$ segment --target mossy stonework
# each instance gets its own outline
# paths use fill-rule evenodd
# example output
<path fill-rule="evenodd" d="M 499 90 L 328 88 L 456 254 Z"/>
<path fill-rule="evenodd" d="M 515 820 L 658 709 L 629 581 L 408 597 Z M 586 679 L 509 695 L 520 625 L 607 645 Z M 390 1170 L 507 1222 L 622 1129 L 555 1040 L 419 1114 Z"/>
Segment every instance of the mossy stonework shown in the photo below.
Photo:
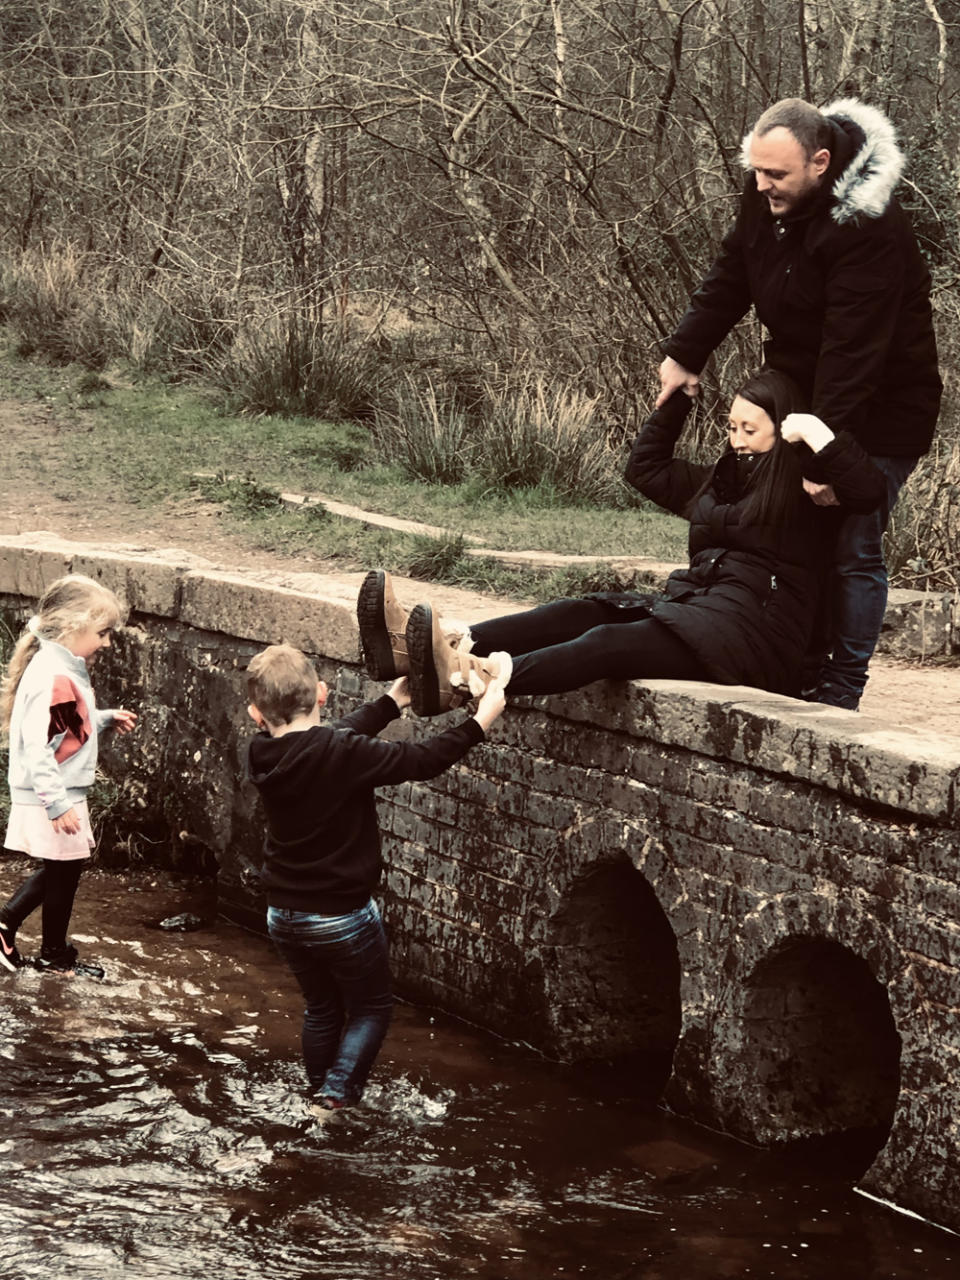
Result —
<path fill-rule="evenodd" d="M 513 701 L 486 743 L 433 783 L 402 785 L 379 793 L 386 871 L 382 895 L 399 992 L 567 1060 L 618 1064 L 641 1091 L 660 1092 L 674 1110 L 751 1142 L 812 1147 L 854 1137 L 862 1145 L 862 1187 L 957 1230 L 960 1226 L 960 750 L 926 735 L 748 689 L 667 682 L 600 683 L 574 695 Z M 337 716 L 376 692 L 359 669 L 354 578 L 223 572 L 190 555 L 83 546 L 37 534 L 0 538 L 0 607 L 11 624 L 22 623 L 45 585 L 67 570 L 87 573 L 119 591 L 132 607 L 127 625 L 98 663 L 96 682 L 101 705 L 123 703 L 142 713 L 138 732 L 105 745 L 104 767 L 115 783 L 111 829 L 130 857 L 216 871 L 223 914 L 257 928 L 263 912 L 256 885 L 262 822 L 242 769 L 249 732 L 243 672 L 250 657 L 266 643 L 287 640 L 313 655 Z M 416 737 L 436 728 L 404 717 L 389 732 Z"/>

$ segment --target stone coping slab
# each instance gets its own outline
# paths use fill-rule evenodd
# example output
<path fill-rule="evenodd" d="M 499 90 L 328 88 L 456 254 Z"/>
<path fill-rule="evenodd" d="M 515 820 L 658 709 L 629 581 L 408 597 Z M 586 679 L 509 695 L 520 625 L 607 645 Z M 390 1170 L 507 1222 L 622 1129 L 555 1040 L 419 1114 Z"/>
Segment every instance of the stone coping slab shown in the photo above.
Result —
<path fill-rule="evenodd" d="M 625 684 L 601 682 L 582 692 L 542 699 L 523 699 L 557 717 L 656 741 L 820 785 L 862 801 L 903 811 L 942 825 L 960 821 L 960 740 L 916 729 L 897 728 L 880 721 L 747 688 L 669 681 L 634 682 Z M 283 640 L 318 655 L 349 664 L 359 663 L 359 640 L 354 609 L 361 573 L 340 576 L 248 570 L 230 572 L 185 551 L 160 552 L 131 545 L 75 543 L 46 532 L 0 537 L 0 593 L 36 599 L 48 583 L 67 571 L 84 572 L 118 591 L 136 613 L 174 619 L 188 626 L 268 644 Z M 517 608 L 516 602 L 486 600 L 480 609 L 473 593 L 398 580 L 398 596 L 406 605 L 428 593 L 446 619 L 491 617 Z"/>

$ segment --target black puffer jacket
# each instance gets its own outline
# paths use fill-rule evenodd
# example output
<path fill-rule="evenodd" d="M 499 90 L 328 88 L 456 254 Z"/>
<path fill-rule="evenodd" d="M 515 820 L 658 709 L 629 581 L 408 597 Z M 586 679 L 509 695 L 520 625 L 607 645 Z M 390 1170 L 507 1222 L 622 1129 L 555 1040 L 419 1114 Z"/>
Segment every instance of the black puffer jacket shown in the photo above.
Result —
<path fill-rule="evenodd" d="M 664 594 L 650 605 L 651 614 L 670 628 L 695 653 L 715 682 L 741 684 L 788 694 L 796 694 L 835 527 L 831 514 L 836 508 L 820 508 L 804 497 L 790 523 L 778 526 L 741 523 L 750 490 L 743 477 L 744 462 L 728 451 L 712 468 L 672 457 L 692 400 L 678 391 L 647 421 L 633 445 L 625 477 L 631 485 L 663 507 L 690 520 L 689 567 L 670 574 Z M 845 510 L 870 511 L 881 503 L 885 480 L 850 434 L 843 433 L 814 455 L 804 469 L 820 482 L 831 483 Z M 748 460 L 747 466 L 762 465 L 763 454 Z"/>
<path fill-rule="evenodd" d="M 665 353 L 693 372 L 699 372 L 711 353 L 753 304 L 770 337 L 764 345 L 765 362 L 796 379 L 812 408 L 836 433 L 847 429 L 873 455 L 919 456 L 928 451 L 936 423 L 942 387 L 930 304 L 930 277 L 908 220 L 892 193 L 904 165 L 891 125 L 880 112 L 851 98 L 824 109 L 835 131 L 830 167 L 818 194 L 787 217 L 775 220 L 751 173 L 747 181 L 737 219 L 674 334 L 663 344 Z"/>

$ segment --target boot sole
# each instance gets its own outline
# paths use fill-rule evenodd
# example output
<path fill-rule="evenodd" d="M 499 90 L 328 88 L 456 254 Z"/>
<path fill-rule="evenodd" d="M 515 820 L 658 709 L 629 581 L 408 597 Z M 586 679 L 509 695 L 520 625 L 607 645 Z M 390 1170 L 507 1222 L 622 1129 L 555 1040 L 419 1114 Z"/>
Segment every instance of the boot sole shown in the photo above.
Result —
<path fill-rule="evenodd" d="M 362 661 L 368 676 L 374 681 L 383 682 L 396 679 L 397 675 L 390 638 L 384 619 L 385 572 L 380 569 L 367 573 L 358 594 L 357 613 Z"/>
<path fill-rule="evenodd" d="M 419 604 L 410 613 L 406 634 L 410 661 L 409 682 L 412 709 L 417 716 L 432 716 L 440 713 L 440 703 L 439 680 L 433 654 L 433 617 L 431 605 Z"/>

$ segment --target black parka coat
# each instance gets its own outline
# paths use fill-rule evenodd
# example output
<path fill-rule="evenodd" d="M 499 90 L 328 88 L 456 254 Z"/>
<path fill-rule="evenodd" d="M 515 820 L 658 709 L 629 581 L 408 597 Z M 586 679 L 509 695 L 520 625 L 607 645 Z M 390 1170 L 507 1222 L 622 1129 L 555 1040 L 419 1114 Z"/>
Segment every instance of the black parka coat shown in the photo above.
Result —
<path fill-rule="evenodd" d="M 670 574 L 664 594 L 649 605 L 650 613 L 674 632 L 699 658 L 712 680 L 726 684 L 742 684 L 786 694 L 797 694 L 820 591 L 831 556 L 835 508 L 819 508 L 805 494 L 786 523 L 757 525 L 742 520 L 752 490 L 741 474 L 745 464 L 732 452 L 725 453 L 712 468 L 673 457 L 674 449 L 693 401 L 678 391 L 646 421 L 632 448 L 625 476 L 630 484 L 665 509 L 690 520 L 689 567 Z M 849 433 L 842 433 L 815 455 L 801 445 L 806 454 L 805 473 L 820 483 L 831 483 L 844 510 L 863 512 L 877 508 L 885 493 L 885 480 Z M 746 466 L 762 465 L 764 455 L 755 455 Z"/>
<path fill-rule="evenodd" d="M 892 194 L 904 164 L 890 124 L 881 113 L 851 98 L 824 109 L 834 132 L 830 166 L 817 193 L 784 218 L 774 218 L 751 173 L 747 180 L 737 219 L 674 334 L 663 345 L 663 351 L 688 370 L 699 373 L 711 353 L 752 305 L 770 336 L 764 345 L 764 362 L 794 378 L 814 412 L 837 433 L 847 429 L 871 455 L 917 457 L 928 451 L 936 424 L 942 387 L 930 303 L 930 276 L 907 217 Z"/>

